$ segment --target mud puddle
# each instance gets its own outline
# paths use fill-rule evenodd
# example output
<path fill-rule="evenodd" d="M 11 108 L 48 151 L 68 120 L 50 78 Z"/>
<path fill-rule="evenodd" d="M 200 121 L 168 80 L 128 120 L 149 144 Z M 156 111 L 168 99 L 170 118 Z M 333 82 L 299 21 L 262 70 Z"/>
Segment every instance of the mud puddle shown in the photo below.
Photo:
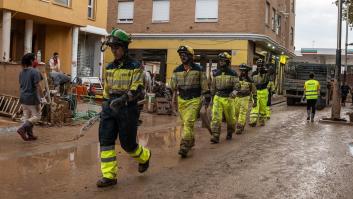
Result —
<path fill-rule="evenodd" d="M 353 156 L 353 142 L 348 144 L 349 150 L 351 155 Z"/>
<path fill-rule="evenodd" d="M 99 161 L 99 143 L 93 143 L 82 146 L 78 143 L 73 142 L 71 143 L 64 144 L 58 148 L 58 145 L 49 148 L 47 147 L 42 149 L 38 149 L 34 151 L 26 151 L 15 153 L 13 153 L 11 157 L 7 156 L 0 156 L 0 168 L 1 172 L 0 177 L 2 179 L 6 175 L 13 172 L 17 168 L 21 168 L 21 170 L 25 170 L 30 167 L 31 172 L 39 172 L 48 171 L 59 167 L 71 170 L 83 166 L 89 166 L 96 165 Z M 153 149 L 154 153 L 161 153 L 166 150 L 172 150 L 179 146 L 179 142 L 181 138 L 181 127 L 174 127 L 169 129 L 146 133 L 140 133 L 138 136 L 138 140 L 141 145 L 146 146 Z M 116 148 L 119 158 L 130 158 L 121 148 L 117 140 Z"/>

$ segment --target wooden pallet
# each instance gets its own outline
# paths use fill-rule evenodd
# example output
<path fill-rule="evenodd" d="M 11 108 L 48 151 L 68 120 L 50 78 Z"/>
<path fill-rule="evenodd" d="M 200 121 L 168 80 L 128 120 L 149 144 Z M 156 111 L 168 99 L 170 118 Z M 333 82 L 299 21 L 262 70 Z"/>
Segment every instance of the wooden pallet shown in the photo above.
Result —
<path fill-rule="evenodd" d="M 12 96 L 4 95 L 0 95 L 0 115 L 5 115 L 3 116 L 11 117 L 11 118 L 21 109 L 21 105 L 19 102 L 19 98 Z"/>

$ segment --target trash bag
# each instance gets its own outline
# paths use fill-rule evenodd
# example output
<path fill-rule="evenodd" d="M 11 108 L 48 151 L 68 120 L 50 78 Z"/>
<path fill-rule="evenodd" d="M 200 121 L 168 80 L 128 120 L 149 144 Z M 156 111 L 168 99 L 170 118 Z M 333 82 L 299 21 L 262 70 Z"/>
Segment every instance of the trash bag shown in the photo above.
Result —
<path fill-rule="evenodd" d="M 208 130 L 210 134 L 212 134 L 211 129 L 212 109 L 211 111 L 212 107 L 213 106 L 207 106 L 203 105 L 201 108 L 200 112 L 200 116 L 202 123 L 202 127 L 207 129 Z"/>

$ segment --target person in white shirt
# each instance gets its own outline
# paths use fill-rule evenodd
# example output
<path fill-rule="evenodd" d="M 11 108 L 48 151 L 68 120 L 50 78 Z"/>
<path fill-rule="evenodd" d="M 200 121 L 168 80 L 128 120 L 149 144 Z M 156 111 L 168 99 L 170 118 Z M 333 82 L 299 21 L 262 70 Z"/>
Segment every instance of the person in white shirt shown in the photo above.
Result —
<path fill-rule="evenodd" d="M 53 57 L 49 60 L 49 64 L 51 72 L 58 72 L 62 71 L 60 69 L 60 63 L 59 54 L 56 52 L 54 52 Z"/>

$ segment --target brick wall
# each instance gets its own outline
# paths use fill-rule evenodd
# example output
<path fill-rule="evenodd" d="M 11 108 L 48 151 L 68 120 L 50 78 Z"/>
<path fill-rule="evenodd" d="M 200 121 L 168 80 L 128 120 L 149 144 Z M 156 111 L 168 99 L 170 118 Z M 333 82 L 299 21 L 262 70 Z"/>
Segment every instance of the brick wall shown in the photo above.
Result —
<path fill-rule="evenodd" d="M 272 31 L 271 23 L 271 19 L 269 19 L 269 26 L 266 26 L 265 21 L 265 12 L 266 0 L 219 0 L 219 14 L 218 22 L 214 23 L 205 23 L 195 22 L 195 0 L 170 0 L 170 21 L 167 23 L 152 23 L 152 0 L 134 0 L 134 20 L 133 24 L 117 24 L 117 14 L 118 0 L 109 0 L 108 13 L 108 30 L 110 30 L 114 27 L 119 27 L 131 33 L 251 33 L 268 35 L 279 43 L 289 49 L 292 49 L 289 40 L 290 27 L 294 25 L 293 14 L 286 17 L 282 16 L 282 31 L 280 35 L 276 35 L 276 33 Z M 271 13 L 273 8 L 290 13 L 290 0 L 267 0 L 271 4 Z"/>

